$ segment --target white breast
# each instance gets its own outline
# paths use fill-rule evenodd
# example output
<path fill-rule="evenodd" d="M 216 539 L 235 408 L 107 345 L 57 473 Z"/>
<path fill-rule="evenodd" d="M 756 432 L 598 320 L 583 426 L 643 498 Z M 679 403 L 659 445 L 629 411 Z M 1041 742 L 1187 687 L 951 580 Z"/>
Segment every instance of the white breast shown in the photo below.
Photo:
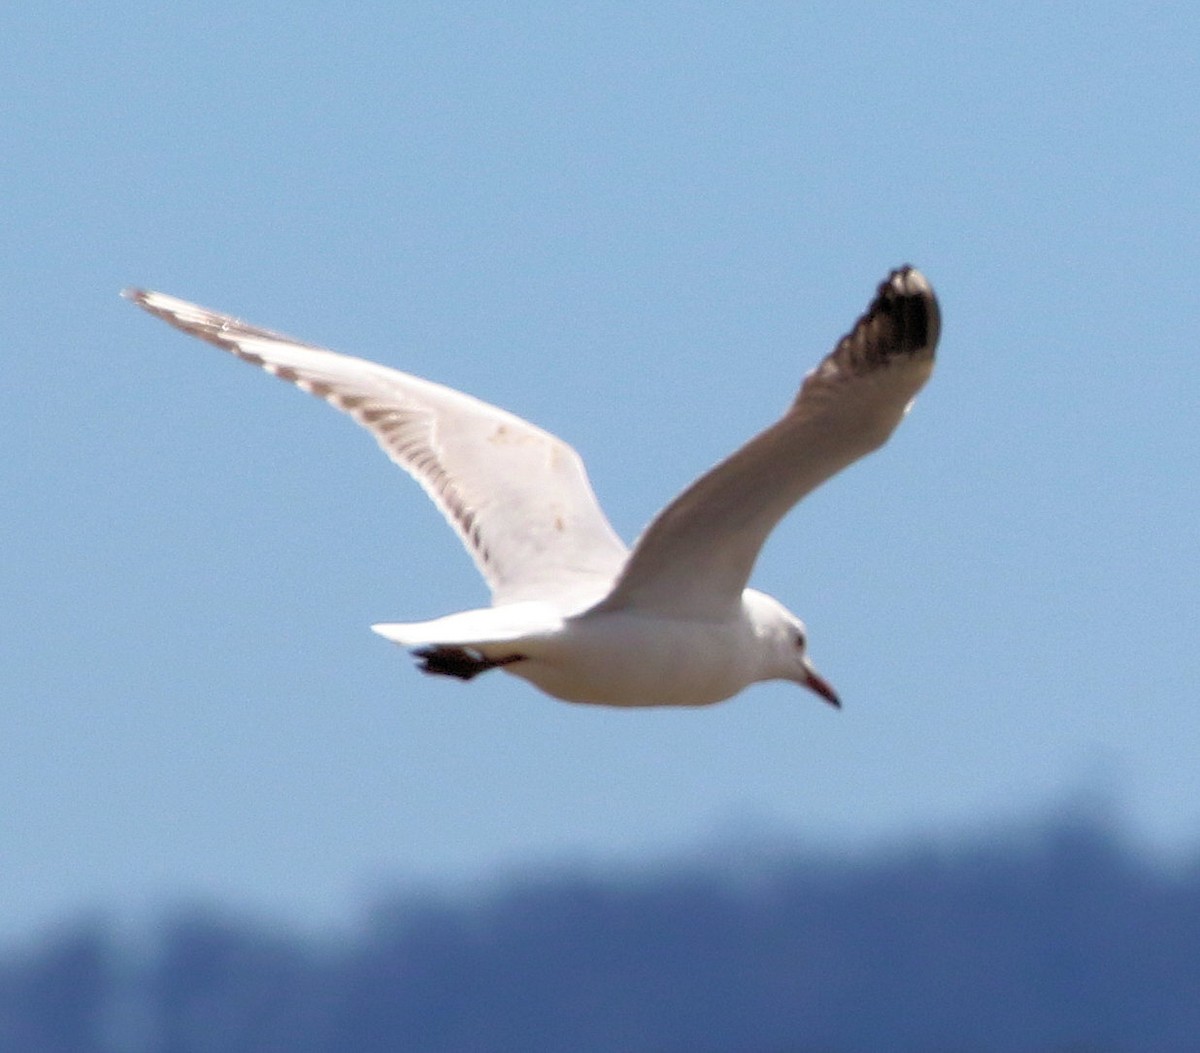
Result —
<path fill-rule="evenodd" d="M 701 622 L 667 621 L 625 612 L 587 614 L 568 620 L 562 631 L 538 640 L 522 641 L 528 660 L 507 667 L 507 671 L 531 682 L 545 692 L 563 700 L 618 706 L 707 705 L 727 699 L 759 678 L 761 662 L 758 644 L 744 622 Z"/>

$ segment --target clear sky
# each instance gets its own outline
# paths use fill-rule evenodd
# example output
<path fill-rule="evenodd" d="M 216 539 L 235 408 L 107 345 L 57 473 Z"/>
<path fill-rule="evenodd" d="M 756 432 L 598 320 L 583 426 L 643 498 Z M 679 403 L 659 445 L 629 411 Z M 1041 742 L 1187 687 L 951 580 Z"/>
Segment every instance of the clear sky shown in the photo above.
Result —
<path fill-rule="evenodd" d="M 344 917 L 393 880 L 452 884 L 554 861 L 632 864 L 765 829 L 835 848 L 939 836 L 1038 811 L 1100 783 L 1138 840 L 1169 857 L 1200 846 L 1199 460 L 1199 10 L 1194 4 L 498 3 L 98 3 L 7 5 L 0 12 L 0 240 L 5 373 L 0 478 L 0 936 L 25 932 L 82 908 L 144 909 L 178 897 L 210 898 L 316 924 Z M 916 263 L 936 286 L 945 318 L 938 371 L 889 447 L 808 498 L 773 536 L 753 579 L 807 619 L 815 662 L 846 702 L 838 714 L 792 684 L 756 686 L 726 705 L 694 712 L 619 712 L 560 704 L 499 673 L 467 685 L 423 677 L 368 625 L 434 616 L 487 601 L 470 561 L 420 490 L 338 413 L 141 314 L 116 294 L 130 283 L 155 288 L 470 391 L 557 432 L 581 450 L 611 520 L 628 540 L 681 487 L 780 413 L 802 377 L 862 310 L 888 268 Z"/>

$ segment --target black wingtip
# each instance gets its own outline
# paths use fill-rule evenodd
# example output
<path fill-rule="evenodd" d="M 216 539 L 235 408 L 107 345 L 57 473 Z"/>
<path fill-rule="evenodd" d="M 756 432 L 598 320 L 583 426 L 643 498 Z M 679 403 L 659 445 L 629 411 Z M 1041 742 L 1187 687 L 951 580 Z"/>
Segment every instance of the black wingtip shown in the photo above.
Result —
<path fill-rule="evenodd" d="M 939 304 L 930 284 L 921 272 L 908 264 L 893 270 L 878 288 L 876 297 L 865 317 L 885 316 L 890 321 L 896 343 L 896 351 L 911 354 L 926 348 L 933 350 L 939 340 L 941 324 Z"/>
<path fill-rule="evenodd" d="M 870 372 L 900 358 L 911 360 L 917 358 L 932 359 L 940 333 L 940 310 L 933 289 L 919 270 L 907 265 L 893 270 L 878 287 L 875 296 L 865 312 L 838 344 L 832 357 L 844 368 L 856 373 Z"/>

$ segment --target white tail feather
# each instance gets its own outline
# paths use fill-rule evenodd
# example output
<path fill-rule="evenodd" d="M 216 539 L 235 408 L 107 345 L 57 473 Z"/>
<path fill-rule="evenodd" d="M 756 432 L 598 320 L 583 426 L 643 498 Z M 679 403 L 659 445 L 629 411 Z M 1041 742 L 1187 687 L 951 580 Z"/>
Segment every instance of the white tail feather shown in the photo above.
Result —
<path fill-rule="evenodd" d="M 371 626 L 372 630 L 390 641 L 406 648 L 433 645 L 451 645 L 483 648 L 490 644 L 511 642 L 532 635 L 556 632 L 562 628 L 563 617 L 549 604 L 534 601 L 465 611 L 428 621 L 413 623 L 381 623 Z"/>

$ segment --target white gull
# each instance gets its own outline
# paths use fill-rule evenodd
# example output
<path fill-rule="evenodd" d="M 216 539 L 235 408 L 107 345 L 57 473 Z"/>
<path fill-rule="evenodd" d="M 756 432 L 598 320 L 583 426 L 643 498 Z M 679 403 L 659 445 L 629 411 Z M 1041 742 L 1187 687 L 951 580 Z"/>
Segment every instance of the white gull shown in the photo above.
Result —
<path fill-rule="evenodd" d="M 563 700 L 618 706 L 698 706 L 723 701 L 755 682 L 784 678 L 802 684 L 836 707 L 839 698 L 808 660 L 805 624 L 775 599 L 746 585 L 759 552 L 771 530 L 795 503 L 833 474 L 885 443 L 930 375 L 940 328 L 939 307 L 922 273 L 908 266 L 891 271 L 861 319 L 805 380 L 784 416 L 688 487 L 655 517 L 630 551 L 614 532 L 596 500 L 578 453 L 560 439 L 497 407 L 449 388 L 367 361 L 318 348 L 160 293 L 129 289 L 122 294 L 157 317 L 329 402 L 370 431 L 388 456 L 420 483 L 458 533 L 491 590 L 493 606 L 417 623 L 377 624 L 373 631 L 413 651 L 423 671 L 467 680 L 498 667 Z"/>

